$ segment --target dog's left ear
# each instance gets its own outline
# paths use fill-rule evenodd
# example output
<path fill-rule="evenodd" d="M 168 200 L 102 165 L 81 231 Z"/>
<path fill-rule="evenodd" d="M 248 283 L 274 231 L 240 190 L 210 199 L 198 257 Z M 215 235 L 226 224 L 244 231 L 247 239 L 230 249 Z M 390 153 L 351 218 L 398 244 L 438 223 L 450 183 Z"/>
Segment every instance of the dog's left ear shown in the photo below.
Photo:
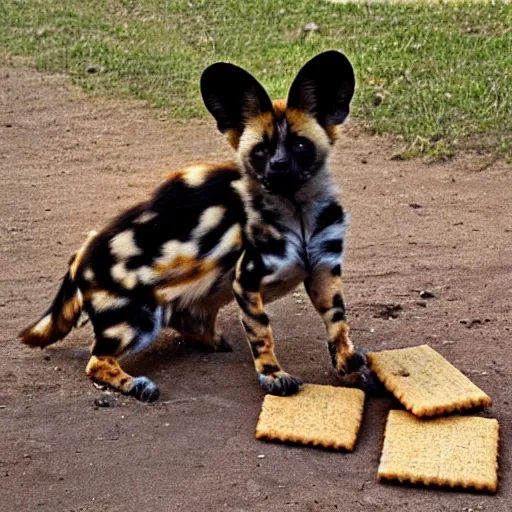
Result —
<path fill-rule="evenodd" d="M 337 51 L 328 51 L 318 55 L 305 64 L 293 82 L 289 92 L 287 103 L 287 108 L 296 108 L 308 112 L 324 127 L 341 124 L 349 114 L 349 106 L 354 92 L 355 84 L 354 72 L 352 66 L 346 56 Z"/>

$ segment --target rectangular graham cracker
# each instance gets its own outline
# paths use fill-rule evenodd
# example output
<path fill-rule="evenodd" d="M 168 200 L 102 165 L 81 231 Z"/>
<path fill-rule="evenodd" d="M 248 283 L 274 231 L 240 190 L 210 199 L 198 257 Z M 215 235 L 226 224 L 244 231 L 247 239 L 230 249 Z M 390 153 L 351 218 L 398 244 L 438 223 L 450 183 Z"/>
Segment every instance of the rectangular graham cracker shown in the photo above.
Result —
<path fill-rule="evenodd" d="M 498 459 L 499 425 L 497 420 L 479 417 L 455 416 L 431 419 L 421 419 L 405 411 L 392 410 L 389 414 L 385 430 L 383 448 L 378 473 L 378 480 L 397 480 L 401 482 L 420 483 L 427 485 L 433 485 L 468 488 L 472 488 L 482 491 L 496 492 L 498 484 Z"/>
<path fill-rule="evenodd" d="M 479 407 L 489 407 L 492 403 L 491 398 L 481 390 L 437 352 L 426 344 L 417 347 L 371 353 L 367 354 L 370 366 L 384 386 L 410 411 L 417 416 L 422 417 L 434 416 Z"/>
<path fill-rule="evenodd" d="M 344 449 L 350 451 L 354 449 L 362 419 L 365 396 L 364 392 L 358 389 L 320 385 L 308 384 L 297 394 L 292 396 L 282 397 L 269 395 L 265 396 L 256 429 L 256 438 L 322 446 L 327 448 Z"/>

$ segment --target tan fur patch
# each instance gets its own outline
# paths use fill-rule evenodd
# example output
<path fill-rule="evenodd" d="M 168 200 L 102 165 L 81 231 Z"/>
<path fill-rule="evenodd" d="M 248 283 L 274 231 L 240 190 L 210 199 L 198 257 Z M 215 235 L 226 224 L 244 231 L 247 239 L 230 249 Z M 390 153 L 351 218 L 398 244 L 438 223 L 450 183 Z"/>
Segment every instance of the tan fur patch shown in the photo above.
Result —
<path fill-rule="evenodd" d="M 64 303 L 61 311 L 58 318 L 59 325 L 62 321 L 66 329 L 70 323 L 74 323 L 75 319 L 81 311 L 83 304 L 83 298 L 81 292 L 78 290 L 76 294 L 71 298 Z"/>
<path fill-rule="evenodd" d="M 33 326 L 30 330 L 30 334 L 38 337 L 43 338 L 47 337 L 52 333 L 53 323 L 51 314 L 47 314 Z"/>
<path fill-rule="evenodd" d="M 286 107 L 286 100 L 282 99 L 277 99 L 272 102 L 274 111 L 277 118 L 281 118 L 285 115 Z"/>
<path fill-rule="evenodd" d="M 345 321 L 332 322 L 333 312 L 334 307 L 333 302 L 335 296 L 342 293 L 342 280 L 340 276 L 333 276 L 329 269 L 322 268 L 313 272 L 308 293 L 313 304 L 324 320 L 329 339 L 336 344 L 336 369 L 339 371 L 345 371 L 346 363 L 348 359 L 354 351 L 352 343 L 349 336 L 350 329 Z"/>
<path fill-rule="evenodd" d="M 236 151 L 238 150 L 241 134 L 240 130 L 230 129 L 225 134 L 226 139 L 233 149 Z"/>
<path fill-rule="evenodd" d="M 108 356 L 92 356 L 86 368 L 86 374 L 96 381 L 107 384 L 114 388 L 123 392 L 127 393 L 131 390 L 133 378 L 130 375 L 123 371 L 118 362 L 114 357 Z"/>
<path fill-rule="evenodd" d="M 382 452 L 378 473 L 379 480 L 397 480 L 401 482 L 419 483 L 430 485 L 470 488 L 492 492 L 496 492 L 498 484 L 498 460 L 499 426 L 497 420 L 488 418 L 460 416 L 422 420 L 405 411 L 392 410 L 389 414 L 385 430 Z"/>
<path fill-rule="evenodd" d="M 201 268 L 202 262 L 194 257 L 192 256 L 178 254 L 172 259 L 154 264 L 152 268 L 154 273 L 159 277 L 159 280 L 164 279 L 168 282 L 175 281 L 181 281 L 186 275 L 196 275 L 198 279 L 202 273 Z"/>
<path fill-rule="evenodd" d="M 479 407 L 489 407 L 492 403 L 491 398 L 481 390 L 437 352 L 427 345 L 397 350 L 391 350 L 367 354 L 369 364 L 379 379 L 392 394 L 410 411 L 418 417 L 432 416 Z"/>
<path fill-rule="evenodd" d="M 280 397 L 266 394 L 256 428 L 256 438 L 298 443 L 352 451 L 356 443 L 362 419 L 365 397 L 364 392 L 359 389 L 306 384 L 298 394 L 292 396 Z"/>
<path fill-rule="evenodd" d="M 213 260 L 205 260 L 196 268 L 192 269 L 191 273 L 167 279 L 155 288 L 155 297 L 158 302 L 162 304 L 166 304 L 179 297 L 182 304 L 191 304 L 204 296 L 218 279 L 220 270 L 217 267 L 217 262 Z"/>
<path fill-rule="evenodd" d="M 88 234 L 85 241 L 77 252 L 72 261 L 69 268 L 70 277 L 74 280 L 79 267 L 82 261 L 86 251 L 92 242 L 96 237 L 98 235 L 97 231 L 91 230 Z"/>
<path fill-rule="evenodd" d="M 274 116 L 272 112 L 267 112 L 249 120 L 239 140 L 238 148 L 237 150 L 240 157 L 243 160 L 248 157 L 253 148 L 264 140 L 265 135 L 270 139 L 273 137 L 275 120 Z"/>
<path fill-rule="evenodd" d="M 315 144 L 317 151 L 321 151 L 327 154 L 330 150 L 331 142 L 327 133 L 310 114 L 298 109 L 287 109 L 286 113 L 286 117 L 290 126 L 290 131 L 298 135 L 306 138 L 310 140 Z"/>

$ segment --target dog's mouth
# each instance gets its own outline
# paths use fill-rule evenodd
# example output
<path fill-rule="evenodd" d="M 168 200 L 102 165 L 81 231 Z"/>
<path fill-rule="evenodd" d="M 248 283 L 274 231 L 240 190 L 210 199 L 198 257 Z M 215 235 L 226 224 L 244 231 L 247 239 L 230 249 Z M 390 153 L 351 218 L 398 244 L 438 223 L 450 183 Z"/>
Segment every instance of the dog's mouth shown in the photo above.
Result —
<path fill-rule="evenodd" d="M 307 181 L 294 174 L 286 174 L 282 174 L 264 178 L 261 182 L 264 189 L 269 193 L 273 195 L 279 195 L 289 197 L 294 195 Z"/>

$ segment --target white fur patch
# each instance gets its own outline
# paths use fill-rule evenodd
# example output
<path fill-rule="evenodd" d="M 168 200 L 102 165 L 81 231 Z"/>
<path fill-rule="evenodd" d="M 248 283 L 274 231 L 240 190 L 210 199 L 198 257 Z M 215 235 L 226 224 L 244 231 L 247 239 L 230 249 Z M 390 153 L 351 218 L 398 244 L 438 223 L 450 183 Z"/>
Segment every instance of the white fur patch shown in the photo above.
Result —
<path fill-rule="evenodd" d="M 129 300 L 124 297 L 118 297 L 107 292 L 108 291 L 95 291 L 91 299 L 91 303 L 95 310 L 99 312 L 107 310 L 120 308 L 128 304 Z"/>
<path fill-rule="evenodd" d="M 134 238 L 134 232 L 131 230 L 126 230 L 113 237 L 110 241 L 110 248 L 112 255 L 116 257 L 119 260 L 124 260 L 134 256 L 142 255 L 141 249 L 136 245 Z"/>
<path fill-rule="evenodd" d="M 127 289 L 133 289 L 137 284 L 137 275 L 135 271 L 129 271 L 127 270 L 124 262 L 119 262 L 111 268 L 111 275 L 113 279 L 117 282 L 121 284 Z"/>
<path fill-rule="evenodd" d="M 199 222 L 197 226 L 193 232 L 192 238 L 197 238 L 201 237 L 209 231 L 216 227 L 222 220 L 226 210 L 226 208 L 222 206 L 212 206 L 203 211 L 200 217 Z"/>
<path fill-rule="evenodd" d="M 52 327 L 52 319 L 51 314 L 48 314 L 42 318 L 31 330 L 31 334 L 40 336 L 42 335 L 46 335 L 48 332 Z"/>
<path fill-rule="evenodd" d="M 84 270 L 83 275 L 84 279 L 90 282 L 94 280 L 94 273 L 91 268 L 88 268 Z"/>
<path fill-rule="evenodd" d="M 169 263 L 177 257 L 177 256 L 190 257 L 192 258 L 197 256 L 198 251 L 198 247 L 193 241 L 185 242 L 181 242 L 177 240 L 172 240 L 164 243 L 161 250 L 162 254 L 162 257 L 157 259 L 154 263 L 161 264 L 165 264 Z"/>
<path fill-rule="evenodd" d="M 240 247 L 242 242 L 241 237 L 241 226 L 238 224 L 234 224 L 225 232 L 220 241 L 214 249 L 208 254 L 208 258 L 219 259 L 223 256 L 236 249 Z"/>
<path fill-rule="evenodd" d="M 156 281 L 157 277 L 157 276 L 151 267 L 145 266 L 143 266 L 136 270 L 137 277 L 139 281 L 143 284 L 149 285 L 154 283 Z"/>
<path fill-rule="evenodd" d="M 197 187 L 203 184 L 208 174 L 209 167 L 205 165 L 195 165 L 186 168 L 184 173 L 183 178 L 186 184 L 192 187 Z"/>
<path fill-rule="evenodd" d="M 158 214 L 152 211 L 148 210 L 149 211 L 145 211 L 138 216 L 134 221 L 134 223 L 139 225 L 144 224 L 149 222 L 158 216 Z"/>

